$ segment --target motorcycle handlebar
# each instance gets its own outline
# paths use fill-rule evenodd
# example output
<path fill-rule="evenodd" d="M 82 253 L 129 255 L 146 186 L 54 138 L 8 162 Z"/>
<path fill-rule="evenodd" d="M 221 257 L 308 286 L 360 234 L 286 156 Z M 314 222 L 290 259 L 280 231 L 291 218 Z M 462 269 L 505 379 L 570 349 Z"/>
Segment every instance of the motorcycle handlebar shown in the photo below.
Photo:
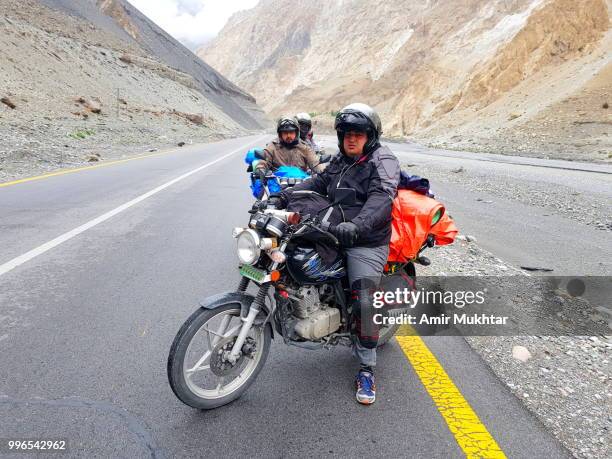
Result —
<path fill-rule="evenodd" d="M 331 231 L 333 227 L 328 227 L 327 229 L 323 229 L 320 225 L 316 218 L 310 219 L 309 217 L 306 221 L 302 221 L 303 225 L 313 229 L 322 234 L 326 236 L 335 246 L 339 246 L 341 244 L 336 237 Z"/>
<path fill-rule="evenodd" d="M 336 226 L 328 225 L 326 229 L 324 229 L 319 226 L 316 227 L 318 231 L 319 231 L 327 236 L 337 247 L 341 244 L 335 235 L 335 230 Z"/>
<path fill-rule="evenodd" d="M 340 246 L 340 242 L 335 235 L 336 225 L 331 225 L 327 224 L 324 228 L 322 228 L 316 217 L 312 219 L 308 218 L 309 222 L 303 222 L 308 226 L 327 236 L 336 246 Z M 430 234 L 419 250 L 417 255 L 419 255 L 427 248 L 432 248 L 435 244 L 435 237 Z"/>
<path fill-rule="evenodd" d="M 334 233 L 335 233 L 335 226 L 330 226 L 327 231 L 325 231 L 328 236 L 329 234 L 330 239 L 333 241 L 336 246 L 339 246 L 340 244 L 339 240 L 336 237 Z"/>

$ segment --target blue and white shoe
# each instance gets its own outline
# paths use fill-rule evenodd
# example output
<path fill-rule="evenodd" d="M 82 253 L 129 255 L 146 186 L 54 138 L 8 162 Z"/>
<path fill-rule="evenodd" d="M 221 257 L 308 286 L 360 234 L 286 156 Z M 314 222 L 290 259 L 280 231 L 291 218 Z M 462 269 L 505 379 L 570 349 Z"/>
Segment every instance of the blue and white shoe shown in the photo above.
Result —
<path fill-rule="evenodd" d="M 360 370 L 356 377 L 356 397 L 357 401 L 361 404 L 367 405 L 375 403 L 375 394 L 376 388 L 373 374 L 371 372 L 364 370 Z"/>

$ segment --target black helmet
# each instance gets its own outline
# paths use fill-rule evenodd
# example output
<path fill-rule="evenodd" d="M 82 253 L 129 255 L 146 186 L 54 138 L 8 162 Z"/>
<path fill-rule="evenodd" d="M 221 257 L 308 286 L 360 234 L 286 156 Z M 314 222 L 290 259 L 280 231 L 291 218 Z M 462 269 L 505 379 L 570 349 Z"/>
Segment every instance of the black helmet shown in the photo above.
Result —
<path fill-rule="evenodd" d="M 364 148 L 364 154 L 368 154 L 379 146 L 379 140 L 382 133 L 382 126 L 380 118 L 376 111 L 371 107 L 362 103 L 353 103 L 343 108 L 336 116 L 334 127 L 337 133 L 340 151 L 344 153 L 344 136 L 345 132 L 350 131 L 365 132 L 368 136 L 368 140 Z"/>
<path fill-rule="evenodd" d="M 298 121 L 295 117 L 287 116 L 279 118 L 277 125 L 277 133 L 279 137 L 280 142 L 284 145 L 290 147 L 296 146 L 299 142 L 300 137 L 299 134 L 300 129 Z M 282 141 L 281 132 L 290 132 L 292 131 L 296 132 L 296 137 L 294 141 L 288 143 Z"/>
<path fill-rule="evenodd" d="M 312 127 L 312 119 L 308 113 L 298 113 L 296 116 L 299 125 L 300 131 L 300 137 L 305 141 L 307 134 L 311 131 Z"/>

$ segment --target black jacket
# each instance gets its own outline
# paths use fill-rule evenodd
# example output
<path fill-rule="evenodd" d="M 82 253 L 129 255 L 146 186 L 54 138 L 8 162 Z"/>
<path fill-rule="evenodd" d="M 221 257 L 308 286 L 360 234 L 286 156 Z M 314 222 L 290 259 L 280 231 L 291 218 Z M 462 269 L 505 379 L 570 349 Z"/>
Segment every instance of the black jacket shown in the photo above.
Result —
<path fill-rule="evenodd" d="M 303 190 L 310 190 L 326 196 L 332 203 L 335 198 L 334 194 L 337 188 L 353 188 L 356 192 L 356 204 L 351 206 L 341 205 L 335 206 L 334 212 L 339 213 L 339 217 L 331 220 L 350 221 L 356 224 L 359 229 L 359 239 L 355 245 L 365 247 L 375 247 L 389 244 L 391 235 L 391 220 L 392 202 L 396 195 L 400 174 L 400 165 L 393 153 L 386 146 L 380 146 L 369 154 L 357 160 L 340 153 L 334 157 L 323 172 L 316 175 L 311 179 L 283 192 L 283 197 L 289 201 L 291 193 Z"/>

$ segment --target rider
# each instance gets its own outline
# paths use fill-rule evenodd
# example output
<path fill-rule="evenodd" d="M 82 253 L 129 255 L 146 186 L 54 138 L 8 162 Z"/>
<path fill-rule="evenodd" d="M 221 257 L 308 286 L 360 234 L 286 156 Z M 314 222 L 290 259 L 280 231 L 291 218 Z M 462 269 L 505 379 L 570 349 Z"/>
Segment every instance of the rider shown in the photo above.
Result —
<path fill-rule="evenodd" d="M 299 123 L 295 117 L 286 116 L 280 118 L 277 123 L 277 130 L 278 138 L 269 143 L 263 151 L 265 159 L 261 160 L 257 163 L 256 170 L 261 171 L 265 171 L 271 169 L 275 169 L 281 166 L 295 166 L 311 174 L 313 170 L 320 173 L 323 169 L 323 165 L 319 165 L 319 159 L 312 149 L 299 138 Z"/>
<path fill-rule="evenodd" d="M 311 190 L 327 196 L 332 202 L 337 188 L 353 188 L 356 192 L 356 204 L 336 206 L 340 210 L 342 222 L 335 227 L 334 231 L 345 251 L 351 295 L 349 302 L 351 308 L 353 339 L 353 353 L 360 361 L 360 368 L 356 377 L 356 399 L 363 404 L 372 404 L 375 399 L 375 388 L 373 370 L 376 363 L 376 348 L 378 337 L 378 329 L 373 322 L 372 294 L 381 277 L 387 260 L 391 235 L 391 211 L 400 176 L 400 164 L 389 148 L 380 144 L 379 140 L 382 133 L 381 121 L 375 110 L 366 104 L 355 103 L 347 106 L 338 113 L 335 120 L 339 148 L 341 153 L 333 158 L 324 172 L 296 186 L 291 190 L 286 190 L 276 198 L 277 206 L 281 207 L 289 202 L 291 193 L 301 190 Z"/>
<path fill-rule="evenodd" d="M 300 137 L 306 144 L 310 146 L 312 150 L 319 155 L 320 155 L 324 152 L 319 145 L 313 140 L 312 119 L 308 113 L 298 113 L 295 118 L 298 120 L 300 132 Z"/>

